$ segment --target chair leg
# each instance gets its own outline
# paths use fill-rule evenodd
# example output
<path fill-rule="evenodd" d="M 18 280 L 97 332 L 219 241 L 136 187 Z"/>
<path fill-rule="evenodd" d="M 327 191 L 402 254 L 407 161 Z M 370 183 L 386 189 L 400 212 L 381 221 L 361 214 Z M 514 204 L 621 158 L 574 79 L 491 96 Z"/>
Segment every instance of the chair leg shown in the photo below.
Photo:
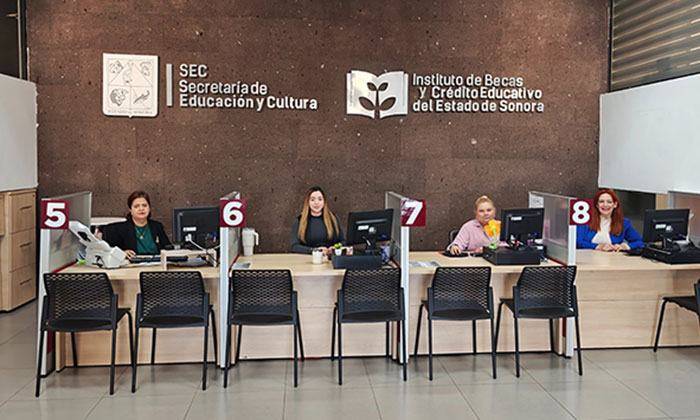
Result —
<path fill-rule="evenodd" d="M 549 325 L 550 345 L 550 352 L 555 353 L 554 331 L 554 320 L 550 318 L 549 321 Z"/>
<path fill-rule="evenodd" d="M 224 377 L 224 388 L 227 388 L 228 382 L 228 378 L 230 363 L 231 341 L 231 325 L 228 323 L 226 331 L 226 348 L 224 358 L 225 358 Z"/>
<path fill-rule="evenodd" d="M 580 335 L 579 328 L 579 324 L 578 313 L 575 317 L 575 324 L 576 334 L 578 359 L 579 375 L 582 376 L 583 374 L 582 356 L 581 351 Z"/>
<path fill-rule="evenodd" d="M 476 320 L 473 320 L 472 323 L 472 327 L 473 351 L 473 355 L 476 355 L 477 353 L 477 337 Z"/>
<path fill-rule="evenodd" d="M 433 339 L 432 322 L 432 318 L 428 312 L 427 316 L 428 332 L 428 343 L 429 365 L 429 380 L 433 381 Z"/>
<path fill-rule="evenodd" d="M 339 319 L 338 320 L 337 330 L 338 348 L 338 377 L 339 385 L 342 385 L 342 325 Z"/>
<path fill-rule="evenodd" d="M 502 310 L 503 302 L 500 302 L 498 308 L 497 315 L 496 328 L 495 332 L 494 343 L 495 351 L 497 351 L 497 347 L 498 343 L 500 326 L 501 314 Z"/>
<path fill-rule="evenodd" d="M 75 332 L 71 332 L 71 341 L 72 351 L 73 367 L 76 368 L 78 367 L 77 351 L 76 346 L 76 341 Z"/>
<path fill-rule="evenodd" d="M 515 348 L 516 370 L 516 377 L 520 378 L 520 372 L 519 345 L 519 338 L 518 319 L 517 314 L 514 314 L 514 320 L 515 342 Z"/>
<path fill-rule="evenodd" d="M 302 332 L 300 319 L 298 309 L 297 312 L 297 329 L 299 342 L 299 346 L 301 357 L 301 361 L 304 362 L 305 360 L 305 356 L 303 344 Z"/>
<path fill-rule="evenodd" d="M 117 334 L 117 330 L 116 325 L 112 332 L 111 358 L 110 369 L 110 384 L 109 391 L 110 395 L 114 395 L 114 387 L 115 365 L 116 341 Z"/>
<path fill-rule="evenodd" d="M 491 311 L 490 321 L 491 343 L 492 366 L 492 371 L 493 377 L 495 380 L 497 376 L 496 369 L 496 345 L 494 331 L 494 321 L 493 314 Z"/>
<path fill-rule="evenodd" d="M 132 316 L 130 310 L 127 314 L 128 323 L 129 331 L 130 360 L 133 367 L 134 360 L 134 356 L 133 337 L 133 321 Z"/>
<path fill-rule="evenodd" d="M 218 341 L 216 324 L 214 311 L 210 308 L 211 325 L 214 350 L 215 360 L 215 365 L 218 365 Z"/>
<path fill-rule="evenodd" d="M 403 359 L 403 381 L 406 382 L 407 380 L 408 352 L 407 354 L 407 323 L 402 320 L 401 323 L 401 329 L 402 339 L 401 344 Z"/>
<path fill-rule="evenodd" d="M 656 352 L 658 348 L 658 344 L 659 342 L 660 336 L 665 310 L 666 305 L 669 301 L 665 300 L 664 301 L 661 308 L 660 315 L 658 323 L 656 335 L 653 351 Z"/>
<path fill-rule="evenodd" d="M 421 303 L 420 308 L 419 306 L 419 311 L 417 323 L 416 335 L 414 349 L 414 356 L 417 356 L 418 351 L 420 334 L 421 328 L 422 315 L 424 307 L 425 306 Z"/>
<path fill-rule="evenodd" d="M 207 376 L 208 342 L 208 334 L 209 326 L 207 322 L 204 327 L 204 345 L 202 367 L 202 390 L 206 390 Z"/>
<path fill-rule="evenodd" d="M 151 352 L 151 357 L 150 364 L 154 366 L 155 359 L 156 343 L 156 339 L 157 329 L 153 327 L 152 333 Z"/>
<path fill-rule="evenodd" d="M 336 306 L 333 311 L 332 320 L 332 329 L 331 350 L 331 361 L 335 361 L 335 351 L 336 329 L 337 307 L 338 306 Z"/>
<path fill-rule="evenodd" d="M 390 322 L 386 322 L 385 325 L 385 355 L 386 359 L 391 357 L 390 350 L 391 346 L 390 333 Z"/>
<path fill-rule="evenodd" d="M 137 324 L 135 327 L 134 340 L 134 357 L 132 363 L 132 379 L 131 392 L 134 393 L 135 389 L 137 374 L 138 359 L 139 349 L 138 344 L 139 346 L 139 331 L 140 329 Z"/>
<path fill-rule="evenodd" d="M 298 320 L 293 324 L 294 332 L 293 330 L 294 336 L 293 340 L 294 348 L 294 387 L 296 388 L 298 385 L 298 362 L 297 358 L 298 354 L 297 355 L 298 337 Z"/>
<path fill-rule="evenodd" d="M 238 333 L 237 337 L 236 350 L 235 359 L 234 364 L 237 365 L 240 359 L 240 353 L 242 334 L 242 325 L 237 325 Z"/>
<path fill-rule="evenodd" d="M 35 393 L 35 397 L 39 397 L 40 393 L 41 370 L 43 358 L 43 348 L 44 340 L 46 333 L 43 329 L 38 333 L 40 334 L 39 339 L 38 355 L 37 370 L 36 382 Z"/>

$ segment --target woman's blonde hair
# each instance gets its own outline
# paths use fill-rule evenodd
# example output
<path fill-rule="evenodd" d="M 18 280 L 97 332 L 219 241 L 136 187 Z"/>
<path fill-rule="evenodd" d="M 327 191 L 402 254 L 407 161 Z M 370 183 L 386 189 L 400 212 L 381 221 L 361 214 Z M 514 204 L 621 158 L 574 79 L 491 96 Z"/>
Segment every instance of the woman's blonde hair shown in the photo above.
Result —
<path fill-rule="evenodd" d="M 495 208 L 495 205 L 492 199 L 485 195 L 481 195 L 475 202 L 474 208 L 475 212 L 478 208 L 480 204 L 484 203 L 488 203 Z"/>
<path fill-rule="evenodd" d="M 309 203 L 311 194 L 317 191 L 321 193 L 324 199 L 324 206 L 322 212 L 323 219 L 327 232 L 329 241 L 339 236 L 339 229 L 337 219 L 333 212 L 328 207 L 324 191 L 320 187 L 316 186 L 311 188 L 306 192 L 297 234 L 301 242 L 305 242 L 305 236 L 310 214 L 310 208 Z"/>

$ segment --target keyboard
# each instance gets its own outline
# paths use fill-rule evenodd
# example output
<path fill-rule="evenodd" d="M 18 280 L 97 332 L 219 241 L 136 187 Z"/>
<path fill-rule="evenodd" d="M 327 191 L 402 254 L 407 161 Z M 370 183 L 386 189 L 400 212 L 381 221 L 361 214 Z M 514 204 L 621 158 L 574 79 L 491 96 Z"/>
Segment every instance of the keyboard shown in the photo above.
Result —
<path fill-rule="evenodd" d="M 137 255 L 129 259 L 130 263 L 134 264 L 143 263 L 157 263 L 161 262 L 160 255 Z M 188 261 L 188 256 L 170 256 L 166 258 L 168 262 L 184 262 Z"/>

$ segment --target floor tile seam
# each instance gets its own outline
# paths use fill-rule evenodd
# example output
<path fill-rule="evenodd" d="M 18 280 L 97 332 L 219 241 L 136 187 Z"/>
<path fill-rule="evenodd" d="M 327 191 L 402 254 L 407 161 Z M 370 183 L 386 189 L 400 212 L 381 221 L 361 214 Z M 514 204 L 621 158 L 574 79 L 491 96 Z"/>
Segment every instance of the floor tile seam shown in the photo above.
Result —
<path fill-rule="evenodd" d="M 286 363 L 285 368 L 285 374 L 284 383 L 285 385 L 283 389 L 283 394 L 282 415 L 282 420 L 284 420 L 286 416 L 286 407 L 287 397 L 288 385 L 287 387 L 288 381 L 288 375 L 289 363 Z"/>
<path fill-rule="evenodd" d="M 87 420 L 92 413 L 100 403 L 105 397 L 104 394 L 102 397 L 98 399 L 90 409 L 87 414 L 83 417 L 83 420 Z"/>
<path fill-rule="evenodd" d="M 578 420 L 578 417 L 577 417 L 558 399 L 541 383 L 539 382 L 537 378 L 531 375 L 530 375 L 538 386 L 554 401 L 568 414 L 574 419 Z"/>
<path fill-rule="evenodd" d="M 188 419 L 187 418 L 193 403 L 197 395 L 197 391 L 196 389 L 193 393 L 192 398 L 186 409 L 183 417 L 181 418 L 184 420 Z"/>
<path fill-rule="evenodd" d="M 632 392 L 636 395 L 637 395 L 649 404 L 667 417 L 672 419 L 672 416 L 660 407 L 656 405 L 656 404 L 649 400 L 626 383 L 623 380 L 619 379 L 617 380 L 626 388 Z"/>
<path fill-rule="evenodd" d="M 478 414 L 474 408 L 464 394 L 459 386 L 451 375 L 449 371 L 442 361 L 441 358 L 437 358 L 438 362 L 442 367 L 447 374 L 451 381 L 453 385 L 457 390 L 477 420 L 482 420 Z"/>
<path fill-rule="evenodd" d="M 364 358 L 363 357 L 362 362 L 363 366 L 365 370 L 365 374 L 367 377 L 368 382 L 370 391 L 372 395 L 373 399 L 375 403 L 375 407 L 379 420 L 383 420 L 382 414 L 379 405 L 374 389 L 374 386 L 372 382 L 371 377 L 369 373 L 369 368 Z"/>

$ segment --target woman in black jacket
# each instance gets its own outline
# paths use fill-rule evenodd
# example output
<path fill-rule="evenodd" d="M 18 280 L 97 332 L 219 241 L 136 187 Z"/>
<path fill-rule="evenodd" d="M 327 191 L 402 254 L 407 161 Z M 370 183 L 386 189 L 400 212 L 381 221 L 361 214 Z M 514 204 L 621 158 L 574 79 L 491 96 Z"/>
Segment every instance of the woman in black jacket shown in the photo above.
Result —
<path fill-rule="evenodd" d="M 129 213 L 125 222 L 110 224 L 104 228 L 104 239 L 112 246 L 118 247 L 125 251 L 128 258 L 138 255 L 148 255 L 159 254 L 162 249 L 171 243 L 160 222 L 150 219 L 151 211 L 151 205 L 150 198 L 145 191 L 135 191 L 129 195 L 127 200 Z"/>

